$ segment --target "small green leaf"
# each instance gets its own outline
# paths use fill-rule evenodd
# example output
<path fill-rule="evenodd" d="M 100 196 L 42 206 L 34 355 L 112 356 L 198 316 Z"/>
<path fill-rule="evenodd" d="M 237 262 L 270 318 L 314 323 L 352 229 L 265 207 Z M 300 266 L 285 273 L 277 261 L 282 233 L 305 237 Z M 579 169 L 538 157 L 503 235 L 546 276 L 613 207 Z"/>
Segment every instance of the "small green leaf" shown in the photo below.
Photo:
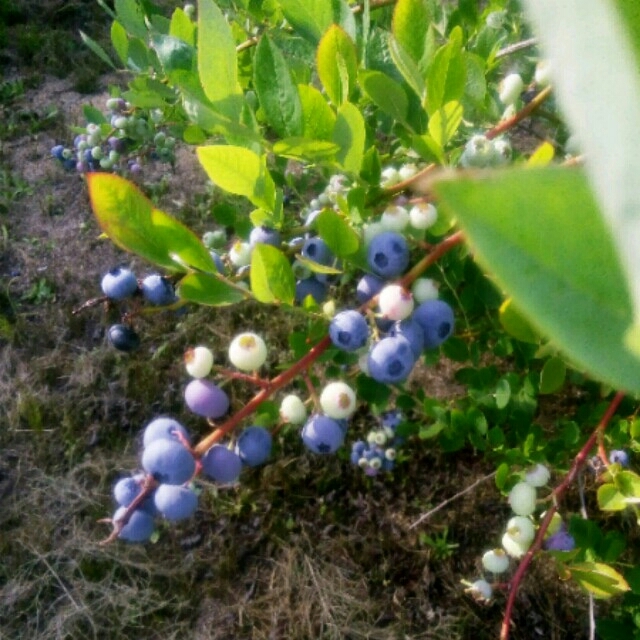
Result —
<path fill-rule="evenodd" d="M 279 302 L 292 305 L 295 297 L 295 278 L 288 258 L 278 248 L 265 244 L 257 244 L 252 251 L 250 272 L 251 290 L 258 301 L 265 303 Z"/>
<path fill-rule="evenodd" d="M 102 46 L 95 41 L 82 31 L 80 29 L 79 33 L 85 45 L 104 62 L 113 69 L 118 69 L 105 51 Z"/>
<path fill-rule="evenodd" d="M 114 7 L 118 21 L 122 24 L 126 31 L 137 38 L 146 39 L 148 33 L 141 4 L 135 0 L 115 0 Z"/>
<path fill-rule="evenodd" d="M 393 37 L 393 36 L 389 36 L 389 51 L 396 67 L 409 86 L 420 99 L 422 104 L 426 94 L 426 85 L 422 73 L 416 64 L 400 43 Z"/>
<path fill-rule="evenodd" d="M 196 45 L 195 38 L 196 25 L 186 14 L 182 8 L 178 7 L 173 12 L 171 19 L 169 31 L 169 35 L 180 39 L 189 45 L 194 46 Z"/>
<path fill-rule="evenodd" d="M 325 33 L 319 43 L 316 56 L 318 75 L 326 92 L 333 104 L 337 107 L 346 102 L 355 86 L 358 66 L 356 50 L 354 43 L 344 30 L 334 24 Z"/>
<path fill-rule="evenodd" d="M 279 0 L 285 17 L 294 30 L 314 44 L 318 43 L 325 32 L 333 24 L 339 24 L 354 41 L 356 37 L 356 28 L 355 19 L 349 5 L 343 0 Z"/>
<path fill-rule="evenodd" d="M 495 396 L 496 406 L 498 409 L 502 409 L 506 407 L 510 401 L 511 395 L 511 387 L 507 378 L 501 378 L 498 382 L 496 387 Z"/>
<path fill-rule="evenodd" d="M 339 108 L 333 136 L 334 142 L 338 144 L 340 149 L 336 156 L 336 160 L 346 172 L 355 174 L 359 173 L 362 166 L 366 136 L 365 124 L 364 119 L 359 109 L 348 101 Z"/>
<path fill-rule="evenodd" d="M 207 97 L 211 102 L 216 110 L 233 120 L 238 121 L 241 109 L 241 97 L 238 81 L 236 47 L 232 32 L 222 12 L 213 0 L 198 0 L 198 70 L 201 84 Z"/>
<path fill-rule="evenodd" d="M 302 109 L 298 93 L 292 81 L 288 65 L 283 55 L 266 33 L 261 38 L 256 49 L 254 61 L 254 72 L 253 77 L 255 89 L 262 109 L 266 116 L 268 123 L 281 138 L 296 136 L 300 136 L 303 130 Z"/>
<path fill-rule="evenodd" d="M 614 481 L 615 485 L 625 496 L 639 498 L 640 496 L 640 476 L 633 471 L 623 470 L 615 474 Z"/>
<path fill-rule="evenodd" d="M 87 122 L 100 125 L 107 123 L 107 121 L 104 115 L 101 110 L 96 108 L 91 105 L 83 105 L 82 112 L 83 110 L 83 115 Z"/>
<path fill-rule="evenodd" d="M 243 293 L 239 288 L 235 287 L 214 275 L 202 273 L 190 273 L 180 280 L 177 286 L 177 294 L 181 299 L 203 305 L 212 306 L 223 306 L 237 303 L 247 298 L 247 293 Z"/>
<path fill-rule="evenodd" d="M 427 80 L 427 109 L 430 116 L 448 102 L 461 100 L 465 92 L 466 82 L 466 65 L 462 50 L 462 34 L 460 28 L 457 27 L 451 32 L 449 42 L 441 47 L 436 53 L 429 69 Z"/>
<path fill-rule="evenodd" d="M 196 51 L 193 47 L 187 44 L 182 40 L 173 36 L 165 35 L 155 35 L 152 39 L 152 46 L 157 55 L 166 74 L 170 74 L 174 71 L 179 70 L 191 71 L 195 60 Z"/>
<path fill-rule="evenodd" d="M 325 140 L 316 140 L 298 137 L 294 138 L 287 138 L 277 141 L 273 147 L 273 153 L 278 156 L 314 163 L 332 159 L 340 149 L 339 145 Z"/>
<path fill-rule="evenodd" d="M 359 238 L 357 233 L 338 213 L 331 209 L 324 209 L 315 220 L 316 227 L 321 237 L 326 243 L 334 254 L 340 258 L 348 256 L 356 252 L 359 247 Z"/>
<path fill-rule="evenodd" d="M 128 65 L 128 54 L 129 40 L 125 29 L 118 21 L 114 20 L 111 27 L 111 38 L 112 44 L 123 65 Z"/>
<path fill-rule="evenodd" d="M 458 102 L 455 101 L 447 103 L 433 113 L 429 119 L 428 128 L 430 135 L 439 147 L 443 149 L 455 135 L 462 121 L 463 115 L 463 106 Z"/>
<path fill-rule="evenodd" d="M 201 146 L 197 150 L 198 159 L 214 184 L 231 193 L 247 197 L 256 206 L 271 210 L 275 207 L 275 186 L 266 166 L 266 159 L 250 150 L 243 147 L 228 145 Z"/>
<path fill-rule="evenodd" d="M 625 509 L 628 505 L 623 494 L 612 483 L 607 483 L 599 486 L 597 493 L 597 499 L 599 508 L 603 511 L 620 511 Z"/>
<path fill-rule="evenodd" d="M 623 593 L 631 589 L 623 576 L 610 566 L 599 562 L 586 562 L 584 563 L 574 564 L 567 566 L 572 578 L 581 586 L 596 598 L 601 599 L 606 599 Z"/>
<path fill-rule="evenodd" d="M 389 76 L 379 71 L 364 70 L 359 73 L 359 84 L 372 101 L 384 112 L 389 115 L 395 120 L 405 125 L 407 124 L 407 114 L 409 103 L 406 92 L 401 85 Z"/>
<path fill-rule="evenodd" d="M 550 357 L 545 363 L 540 375 L 540 385 L 539 390 L 540 394 L 550 394 L 555 392 L 562 388 L 566 377 L 566 365 L 563 359 L 558 357 Z"/>
<path fill-rule="evenodd" d="M 210 254 L 195 234 L 175 219 L 154 207 L 150 200 L 132 183 L 116 175 L 96 172 L 87 174 L 87 181 L 92 208 L 100 226 L 106 235 L 117 245 L 169 270 L 182 271 L 192 268 L 213 274 L 216 269 Z"/>
<path fill-rule="evenodd" d="M 527 166 L 546 166 L 553 160 L 555 153 L 553 145 L 546 141 L 538 146 L 527 161 Z"/>
<path fill-rule="evenodd" d="M 311 85 L 305 85 L 299 84 L 297 87 L 301 103 L 303 123 L 303 136 L 308 139 L 315 140 L 331 140 L 336 120 L 336 116 L 321 92 Z"/>
<path fill-rule="evenodd" d="M 424 70 L 426 66 L 427 40 L 428 26 L 433 22 L 433 6 L 429 0 L 398 0 L 394 10 L 392 26 L 392 32 L 395 38 L 418 67 Z"/>

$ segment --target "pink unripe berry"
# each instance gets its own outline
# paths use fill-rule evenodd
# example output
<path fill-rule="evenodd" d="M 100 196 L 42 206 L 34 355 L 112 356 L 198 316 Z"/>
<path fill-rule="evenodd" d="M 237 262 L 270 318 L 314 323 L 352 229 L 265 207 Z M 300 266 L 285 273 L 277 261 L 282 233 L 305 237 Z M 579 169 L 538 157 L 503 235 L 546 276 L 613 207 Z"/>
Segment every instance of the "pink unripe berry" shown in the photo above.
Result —
<path fill-rule="evenodd" d="M 380 292 L 378 299 L 378 304 L 381 314 L 389 319 L 398 321 L 403 320 L 409 316 L 412 312 L 414 307 L 414 303 L 412 294 L 401 286 L 394 284 L 385 286 Z"/>

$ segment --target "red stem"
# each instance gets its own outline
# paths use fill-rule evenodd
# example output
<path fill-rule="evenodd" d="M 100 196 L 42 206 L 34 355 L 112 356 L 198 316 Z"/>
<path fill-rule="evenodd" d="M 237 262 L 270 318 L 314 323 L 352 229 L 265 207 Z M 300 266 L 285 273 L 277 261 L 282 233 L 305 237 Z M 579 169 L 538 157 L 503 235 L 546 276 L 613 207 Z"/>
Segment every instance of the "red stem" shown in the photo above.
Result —
<path fill-rule="evenodd" d="M 563 480 L 553 491 L 554 503 L 547 511 L 537 533 L 536 538 L 527 552 L 522 559 L 509 584 L 509 592 L 501 629 L 500 640 L 508 640 L 512 614 L 518 589 L 531 562 L 535 553 L 541 548 L 545 534 L 557 509 L 557 501 L 565 492 L 575 479 L 581 467 L 585 464 L 590 452 L 597 443 L 617 409 L 624 396 L 624 392 L 617 392 L 595 430 L 575 458 L 569 471 Z"/>
<path fill-rule="evenodd" d="M 486 134 L 486 138 L 492 139 L 512 128 L 527 117 L 545 101 L 551 94 L 552 87 L 548 86 L 535 96 L 532 100 L 513 116 L 489 130 Z"/>

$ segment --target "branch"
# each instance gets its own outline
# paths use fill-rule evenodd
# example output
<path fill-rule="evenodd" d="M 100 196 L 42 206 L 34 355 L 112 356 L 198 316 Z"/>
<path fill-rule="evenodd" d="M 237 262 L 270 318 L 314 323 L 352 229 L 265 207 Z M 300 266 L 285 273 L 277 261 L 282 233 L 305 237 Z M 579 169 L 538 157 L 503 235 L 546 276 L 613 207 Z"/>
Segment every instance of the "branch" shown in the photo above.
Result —
<path fill-rule="evenodd" d="M 576 478 L 577 474 L 584 465 L 590 453 L 615 413 L 624 396 L 624 392 L 617 392 L 596 428 L 585 444 L 576 456 L 570 469 L 564 479 L 553 491 L 554 503 L 547 511 L 537 533 L 536 538 L 527 552 L 522 559 L 509 584 L 509 592 L 501 629 L 500 640 L 508 640 L 512 614 L 518 589 L 531 562 L 535 553 L 541 548 L 545 534 L 557 509 L 558 501 Z"/>
<path fill-rule="evenodd" d="M 513 116 L 495 126 L 485 134 L 487 139 L 492 139 L 511 129 L 520 122 L 526 118 L 542 104 L 551 95 L 552 87 L 548 86 L 541 91 L 527 104 L 518 112 Z"/>

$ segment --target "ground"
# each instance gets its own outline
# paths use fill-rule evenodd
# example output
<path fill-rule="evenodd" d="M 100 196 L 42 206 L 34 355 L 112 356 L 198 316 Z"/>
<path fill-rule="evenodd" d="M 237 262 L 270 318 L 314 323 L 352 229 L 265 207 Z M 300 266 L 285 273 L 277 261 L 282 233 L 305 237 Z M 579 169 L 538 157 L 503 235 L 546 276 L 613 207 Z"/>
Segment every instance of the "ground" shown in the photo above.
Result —
<path fill-rule="evenodd" d="M 44 53 L 51 41 L 44 24 L 77 42 L 78 19 L 61 2 L 44 3 L 40 20 L 29 12 L 37 5 L 18 2 L 1 15 L 11 16 L 3 33 L 0 138 L 0 516 L 0 638 L 10 640 L 74 638 L 194 638 L 201 640 L 307 638 L 434 639 L 497 638 L 504 602 L 502 596 L 485 606 L 465 595 L 460 581 L 478 575 L 480 553 L 498 542 L 509 510 L 489 475 L 496 469 L 469 450 L 446 456 L 426 442 L 415 442 L 395 474 L 367 479 L 343 457 L 317 458 L 303 452 L 295 432 L 282 433 L 271 465 L 246 471 L 239 487 L 218 488 L 204 482 L 198 515 L 181 526 L 161 527 L 158 542 L 145 546 L 99 545 L 110 529 L 98 521 L 112 513 L 111 487 L 114 480 L 138 467 L 138 436 L 143 425 L 160 412 L 179 416 L 194 433 L 203 435 L 207 428 L 184 412 L 181 393 L 185 380 L 180 357 L 186 347 L 202 341 L 222 355 L 229 338 L 241 328 L 262 330 L 276 346 L 273 362 L 287 358 L 287 320 L 274 320 L 273 312 L 246 305 L 223 311 L 200 309 L 178 318 L 170 314 L 151 319 L 144 327 L 142 348 L 132 356 L 116 352 L 104 342 L 109 313 L 99 306 L 75 315 L 72 311 L 98 294 L 101 274 L 115 264 L 128 263 L 144 274 L 153 267 L 123 253 L 100 236 L 81 176 L 66 172 L 49 157 L 52 145 L 72 139 L 69 127 L 79 122 L 83 103 L 103 107 L 110 86 L 127 80 L 96 65 L 95 74 L 87 74 L 87 57 L 70 76 L 48 61 Z M 535 563 L 519 596 L 512 637 L 517 640 L 587 638 L 587 598 L 574 587 L 560 581 L 552 566 Z M 161 207 L 203 232 L 210 222 L 197 203 L 206 180 L 190 148 L 180 149 L 176 172 L 158 170 L 144 178 Z M 454 365 L 444 360 L 435 367 L 421 370 L 412 382 L 443 398 L 454 398 L 465 391 L 453 379 Z M 421 515 L 487 475 L 486 480 L 414 527 Z M 99 9 L 79 1 L 73 7 L 85 21 Z M 233 387 L 235 405 L 245 403 L 247 387 Z M 105 29 L 100 19 L 89 24 Z"/>

